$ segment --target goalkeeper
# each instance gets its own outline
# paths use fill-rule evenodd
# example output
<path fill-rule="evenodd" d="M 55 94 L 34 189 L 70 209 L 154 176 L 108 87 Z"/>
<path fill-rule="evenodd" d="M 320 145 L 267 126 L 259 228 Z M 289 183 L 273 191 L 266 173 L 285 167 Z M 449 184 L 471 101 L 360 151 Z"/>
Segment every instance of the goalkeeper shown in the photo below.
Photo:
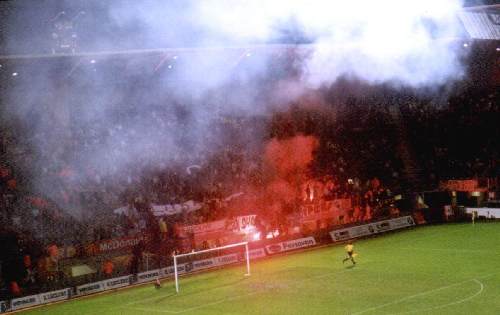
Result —
<path fill-rule="evenodd" d="M 353 250 L 354 246 L 352 243 L 352 241 L 348 241 L 347 245 L 345 247 L 346 251 L 348 256 L 344 259 L 343 258 L 343 263 L 344 263 L 349 260 L 351 260 L 352 264 L 355 265 L 356 263 L 354 259 L 354 258 L 356 255 Z"/>

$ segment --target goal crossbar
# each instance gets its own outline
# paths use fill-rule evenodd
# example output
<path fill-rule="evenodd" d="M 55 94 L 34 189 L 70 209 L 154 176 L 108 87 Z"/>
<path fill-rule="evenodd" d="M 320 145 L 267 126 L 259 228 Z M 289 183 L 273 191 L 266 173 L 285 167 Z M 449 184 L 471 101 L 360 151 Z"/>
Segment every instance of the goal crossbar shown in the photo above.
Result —
<path fill-rule="evenodd" d="M 177 265 L 177 259 L 183 257 L 191 256 L 211 252 L 226 249 L 242 246 L 245 246 L 246 267 L 247 271 L 246 276 L 250 276 L 250 257 L 249 253 L 248 242 L 240 242 L 242 243 L 237 243 L 209 249 L 193 252 L 183 254 L 175 255 L 173 257 L 174 263 L 175 285 L 177 294 L 179 291 L 179 279 L 178 281 L 179 275 Z"/>

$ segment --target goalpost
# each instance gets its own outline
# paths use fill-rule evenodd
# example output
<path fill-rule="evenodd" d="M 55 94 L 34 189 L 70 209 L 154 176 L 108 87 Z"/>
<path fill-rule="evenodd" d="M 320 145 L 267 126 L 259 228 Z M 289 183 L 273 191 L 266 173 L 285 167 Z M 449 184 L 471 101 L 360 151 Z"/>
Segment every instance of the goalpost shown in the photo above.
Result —
<path fill-rule="evenodd" d="M 224 246 L 193 252 L 183 254 L 175 255 L 173 256 L 174 266 L 175 284 L 176 292 L 179 293 L 179 276 L 177 260 L 179 258 L 191 256 L 195 256 L 200 254 L 218 251 L 231 248 L 240 247 L 240 246 L 245 248 L 246 268 L 246 272 L 245 276 L 250 276 L 250 257 L 249 253 L 248 242 L 242 242 L 240 243 L 232 244 Z"/>

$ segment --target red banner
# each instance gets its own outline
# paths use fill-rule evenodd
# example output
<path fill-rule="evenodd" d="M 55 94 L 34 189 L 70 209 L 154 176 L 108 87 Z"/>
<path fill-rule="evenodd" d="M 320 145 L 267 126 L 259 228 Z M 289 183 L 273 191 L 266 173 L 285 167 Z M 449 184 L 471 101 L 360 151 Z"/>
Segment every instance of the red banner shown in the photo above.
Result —
<path fill-rule="evenodd" d="M 440 184 L 440 188 L 444 190 L 469 192 L 478 191 L 479 189 L 478 181 L 474 179 L 469 179 L 471 180 L 454 180 L 442 181 Z"/>

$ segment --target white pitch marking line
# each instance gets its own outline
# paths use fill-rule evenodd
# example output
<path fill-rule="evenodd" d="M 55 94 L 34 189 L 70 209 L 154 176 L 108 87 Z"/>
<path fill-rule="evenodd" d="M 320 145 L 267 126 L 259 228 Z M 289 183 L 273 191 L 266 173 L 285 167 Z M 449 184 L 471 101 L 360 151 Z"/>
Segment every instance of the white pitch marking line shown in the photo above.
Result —
<path fill-rule="evenodd" d="M 481 294 L 484 287 L 477 279 L 470 279 L 464 281 L 453 284 L 446 286 L 441 287 L 427 291 L 412 295 L 399 299 L 395 300 L 391 302 L 372 307 L 359 312 L 354 313 L 351 315 L 357 315 L 369 312 L 388 306 L 400 303 L 401 302 L 417 297 L 429 294 L 435 292 L 439 291 L 463 284 L 471 281 L 475 281 L 481 284 L 481 288 L 480 292 Z M 484 278 L 488 276 L 482 276 L 484 277 L 478 277 L 480 278 Z M 487 275 L 490 276 L 492 275 Z"/>
<path fill-rule="evenodd" d="M 245 297 L 260 293 L 266 291 L 264 290 L 258 290 L 256 291 L 231 297 L 226 298 L 216 301 L 207 303 L 197 306 L 174 312 L 177 314 L 183 313 L 195 310 L 209 306 L 211 306 L 219 304 L 233 300 L 243 297 Z"/>
<path fill-rule="evenodd" d="M 446 304 L 440 305 L 433 307 L 422 309 L 405 312 L 399 313 L 395 313 L 392 315 L 407 314 L 416 313 L 426 311 L 434 310 L 443 308 L 454 305 L 460 304 L 472 299 L 482 293 L 484 289 L 484 284 L 478 280 L 476 279 L 472 279 L 472 281 L 474 281 L 480 285 L 480 289 L 475 293 L 472 295 L 457 301 L 451 302 Z"/>
<path fill-rule="evenodd" d="M 207 303 L 199 305 L 195 307 L 190 308 L 178 311 L 160 310 L 154 310 L 146 308 L 132 307 L 134 309 L 144 311 L 150 311 L 162 313 L 178 314 L 210 306 L 220 304 L 225 302 L 252 295 L 266 291 L 264 290 L 257 290 L 252 292 L 251 292 L 231 297 L 226 298 L 212 302 Z M 325 278 L 334 275 L 342 274 L 350 271 L 348 270 L 342 270 L 340 271 L 327 273 L 315 276 L 310 277 L 302 280 L 296 280 L 291 282 L 300 283 L 316 279 Z M 125 304 L 126 306 L 131 305 L 138 304 L 147 301 L 162 298 L 160 295 L 156 297 L 152 297 L 132 302 Z"/>
<path fill-rule="evenodd" d="M 229 301 L 237 299 L 242 297 L 249 296 L 259 293 L 264 292 L 264 290 L 257 290 L 252 292 L 251 292 L 226 298 L 212 302 L 207 303 L 203 304 L 193 307 L 177 311 L 167 310 L 159 310 L 146 308 L 134 307 L 130 308 L 132 309 L 144 311 L 149 311 L 163 313 L 178 314 L 210 306 L 215 305 Z M 126 307 L 121 307 L 124 308 Z"/>
<path fill-rule="evenodd" d="M 252 295 L 266 291 L 264 290 L 258 290 L 253 292 L 252 292 L 235 296 L 226 298 L 216 301 L 204 304 L 194 307 L 174 312 L 177 314 L 195 310 L 209 306 L 220 304 L 225 302 Z M 348 270 L 343 270 L 345 271 L 332 272 L 310 277 L 306 279 L 293 281 L 293 282 L 297 283 L 301 283 L 307 281 L 313 280 L 321 278 L 325 278 L 334 275 L 342 274 L 343 273 L 348 272 Z"/>
<path fill-rule="evenodd" d="M 127 306 L 138 304 L 148 301 L 152 300 L 161 299 L 168 297 L 170 295 L 164 295 L 162 296 L 158 296 L 150 297 L 138 300 L 133 301 L 125 304 Z"/>
<path fill-rule="evenodd" d="M 468 252 L 473 253 L 491 253 L 492 251 L 487 250 L 483 250 L 463 249 L 443 248 L 430 248 L 412 247 L 403 247 L 402 249 L 410 250 L 429 251 L 436 251 L 455 252 L 460 253 L 464 252 L 464 253 Z"/>
<path fill-rule="evenodd" d="M 151 313 L 151 312 L 158 313 L 166 313 L 175 314 L 178 312 L 176 311 L 163 310 L 157 309 L 148 308 L 136 307 L 125 308 L 127 309 L 130 309 L 140 311 Z M 124 308 L 126 307 L 122 307 L 120 308 Z"/>
<path fill-rule="evenodd" d="M 266 291 L 264 290 L 257 290 L 257 291 L 226 298 L 216 301 L 204 304 L 194 307 L 175 312 L 176 313 L 182 313 L 202 308 L 209 306 L 220 304 L 225 302 L 252 295 Z M 323 274 L 316 276 L 310 277 L 306 279 L 294 281 L 294 282 L 299 283 L 315 279 L 323 278 L 342 273 L 343 273 L 348 271 L 342 271 L 338 272 L 335 272 Z"/>

